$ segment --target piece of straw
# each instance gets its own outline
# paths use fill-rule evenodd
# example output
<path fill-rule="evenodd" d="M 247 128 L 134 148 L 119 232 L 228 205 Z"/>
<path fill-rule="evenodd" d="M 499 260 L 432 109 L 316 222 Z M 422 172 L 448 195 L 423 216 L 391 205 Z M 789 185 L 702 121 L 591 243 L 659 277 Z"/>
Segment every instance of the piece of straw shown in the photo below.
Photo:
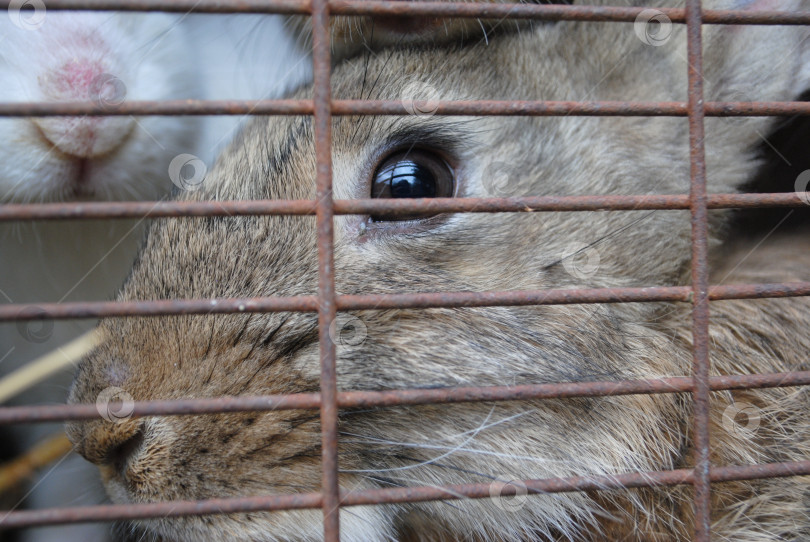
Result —
<path fill-rule="evenodd" d="M 84 356 L 99 344 L 99 333 L 94 329 L 78 337 L 72 341 L 29 363 L 0 380 L 0 404 L 18 395 L 57 372 L 69 366 L 74 365 Z"/>
<path fill-rule="evenodd" d="M 0 494 L 11 490 L 24 481 L 30 478 L 40 469 L 63 457 L 72 451 L 73 447 L 63 432 L 59 432 L 38 443 L 33 447 L 18 457 L 0 466 Z"/>

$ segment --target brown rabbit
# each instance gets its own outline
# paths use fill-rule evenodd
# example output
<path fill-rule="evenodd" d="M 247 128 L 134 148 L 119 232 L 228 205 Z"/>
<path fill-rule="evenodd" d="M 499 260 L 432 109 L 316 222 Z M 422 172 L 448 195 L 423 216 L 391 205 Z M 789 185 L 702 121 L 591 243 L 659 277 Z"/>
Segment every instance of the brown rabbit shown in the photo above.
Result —
<path fill-rule="evenodd" d="M 561 23 L 493 39 L 486 47 L 385 51 L 375 58 L 346 61 L 333 74 L 335 98 L 403 98 L 408 117 L 336 117 L 333 122 L 335 198 L 676 193 L 689 190 L 688 129 L 684 118 L 541 118 L 443 117 L 429 114 L 432 99 L 685 100 L 684 28 L 674 26 L 666 43 L 649 45 L 632 24 Z M 688 467 L 692 461 L 689 396 L 668 394 L 544 401 L 417 406 L 342 412 L 340 424 L 341 486 L 346 489 L 477 482 L 576 475 L 601 475 Z M 360 311 L 337 318 L 338 386 L 345 390 L 567 382 L 689 375 L 691 308 L 685 304 L 629 304 Z M 479 213 L 432 216 L 342 216 L 335 219 L 336 288 L 343 294 L 688 284 L 690 229 L 686 211 L 592 213 Z M 113 502 L 128 503 L 315 491 L 320 487 L 319 418 L 312 410 L 94 421 L 67 425 L 78 452 L 97 464 Z M 317 320 L 311 313 L 104 319 L 99 327 L 106 340 L 79 367 L 70 402 L 93 403 L 109 387 L 121 388 L 136 400 L 317 392 L 319 379 Z M 341 540 L 687 540 L 693 530 L 690 487 L 528 496 L 525 500 L 485 499 L 348 508 L 341 510 Z M 154 222 L 120 300 L 314 294 L 317 282 L 314 220 L 310 217 L 166 219 Z M 256 118 L 225 152 L 194 199 L 314 198 L 315 165 L 311 118 Z M 809 459 L 810 449 L 807 390 L 785 389 L 712 394 L 712 464 L 733 465 Z M 706 100 L 720 100 L 747 90 L 748 99 L 787 100 L 803 89 L 799 52 L 804 29 L 793 27 L 705 27 Z M 808 300 L 720 301 L 712 305 L 712 371 L 720 375 L 796 370 L 806 361 Z M 712 529 L 717 540 L 805 540 L 810 534 L 806 477 L 713 485 Z M 321 510 L 141 520 L 122 528 L 125 537 L 181 541 L 202 540 L 306 541 L 321 539 Z M 759 163 L 753 149 L 770 120 L 709 118 L 706 122 L 709 188 L 713 192 L 736 191 L 748 181 Z M 729 214 L 716 212 L 711 221 L 715 282 L 806 280 L 809 252 L 792 250 L 795 237 L 761 247 L 741 264 L 724 249 Z"/>

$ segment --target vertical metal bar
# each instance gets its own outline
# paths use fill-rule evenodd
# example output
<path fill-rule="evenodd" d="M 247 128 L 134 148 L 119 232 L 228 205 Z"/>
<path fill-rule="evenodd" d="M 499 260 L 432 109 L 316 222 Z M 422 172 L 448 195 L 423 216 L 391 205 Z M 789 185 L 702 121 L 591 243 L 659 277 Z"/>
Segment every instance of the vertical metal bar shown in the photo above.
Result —
<path fill-rule="evenodd" d="M 314 98 L 314 131 L 317 166 L 316 182 L 317 190 L 316 212 L 319 284 L 318 289 L 319 310 L 318 314 L 321 375 L 321 395 L 322 485 L 324 524 L 324 540 L 328 542 L 339 542 L 339 483 L 338 479 L 336 349 L 328 331 L 336 315 L 336 306 L 334 274 L 333 229 L 334 205 L 332 191 L 331 132 L 331 117 L 329 8 L 328 0 L 312 0 Z"/>
<path fill-rule="evenodd" d="M 690 192 L 692 243 L 691 267 L 693 295 L 693 367 L 694 389 L 693 393 L 694 411 L 694 512 L 695 516 L 694 541 L 708 542 L 710 538 L 711 495 L 709 453 L 709 347 L 708 250 L 708 233 L 704 131 L 703 70 L 702 63 L 702 25 L 701 0 L 686 0 L 688 77 L 688 101 L 691 187 Z"/>

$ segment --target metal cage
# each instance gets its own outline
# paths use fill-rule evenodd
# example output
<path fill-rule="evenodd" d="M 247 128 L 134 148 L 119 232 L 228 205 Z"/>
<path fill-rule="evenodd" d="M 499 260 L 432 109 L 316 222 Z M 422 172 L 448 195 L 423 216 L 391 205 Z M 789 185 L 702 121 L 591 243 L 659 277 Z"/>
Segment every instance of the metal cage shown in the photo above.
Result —
<path fill-rule="evenodd" d="M 343 492 L 338 483 L 337 425 L 339 408 L 665 393 L 690 393 L 693 399 L 694 468 L 599 477 L 570 477 L 522 481 L 530 492 L 552 493 L 686 484 L 694 486 L 695 541 L 709 541 L 710 491 L 714 482 L 810 474 L 810 461 L 740 466 L 713 466 L 709 460 L 709 404 L 711 391 L 810 385 L 810 371 L 709 377 L 709 302 L 716 300 L 810 295 L 810 283 L 710 286 L 708 273 L 707 216 L 709 209 L 805 206 L 804 200 L 796 193 L 762 194 L 707 194 L 704 155 L 704 116 L 810 116 L 810 102 L 703 102 L 701 26 L 705 24 L 810 25 L 810 12 L 736 11 L 702 10 L 700 0 L 686 0 L 686 8 L 659 8 L 673 23 L 687 26 L 688 102 L 636 102 L 454 101 L 437 103 L 436 115 L 560 116 L 565 115 L 632 116 L 675 116 L 688 117 L 692 187 L 688 195 L 654 195 L 433 199 L 428 201 L 333 200 L 331 188 L 331 116 L 336 115 L 407 115 L 400 101 L 331 100 L 329 20 L 332 15 L 395 15 L 633 22 L 644 8 L 522 4 L 495 4 L 345 0 L 248 0 L 225 2 L 213 0 L 48 0 L 49 10 L 87 10 L 311 14 L 313 24 L 314 98 L 309 100 L 128 102 L 112 109 L 94 103 L 0 104 L 0 116 L 109 115 L 201 115 L 234 114 L 314 115 L 317 164 L 317 201 L 277 201 L 74 203 L 0 206 L 0 220 L 261 215 L 316 215 L 319 268 L 318 296 L 118 302 L 81 302 L 39 305 L 39 311 L 26 313 L 23 305 L 0 305 L 0 321 L 128 316 L 284 311 L 318 312 L 322 391 L 280 396 L 236 397 L 136 402 L 133 415 L 143 416 L 302 409 L 320 409 L 322 433 L 322 492 L 146 504 L 12 511 L 4 516 L 0 529 L 79 522 L 304 508 L 323 508 L 325 541 L 339 541 L 339 507 L 354 505 L 490 497 L 488 484 L 468 484 L 443 487 L 410 487 Z M 328 331 L 339 310 L 645 302 L 653 301 L 685 302 L 693 305 L 693 376 L 656 379 L 468 388 L 337 392 L 335 371 L 336 349 Z M 344 214 L 431 212 L 520 212 L 683 209 L 691 212 L 692 244 L 692 286 L 667 287 L 484 292 L 445 292 L 385 295 L 337 295 L 334 289 L 333 216 Z M 0 425 L 99 418 L 95 405 L 0 407 Z"/>

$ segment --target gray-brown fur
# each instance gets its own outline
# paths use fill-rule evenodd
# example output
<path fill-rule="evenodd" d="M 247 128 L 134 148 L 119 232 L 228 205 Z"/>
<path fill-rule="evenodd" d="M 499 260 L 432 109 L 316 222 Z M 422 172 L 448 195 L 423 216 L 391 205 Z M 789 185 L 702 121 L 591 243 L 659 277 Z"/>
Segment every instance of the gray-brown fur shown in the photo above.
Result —
<path fill-rule="evenodd" d="M 340 428 L 341 484 L 345 489 L 492 481 L 497 476 L 532 478 L 679 468 L 691 465 L 689 396 L 658 395 L 513 403 L 425 406 L 342 413 Z M 391 223 L 364 223 L 365 216 L 335 218 L 337 290 L 344 294 L 689 284 L 689 214 L 683 211 L 589 213 L 458 214 L 395 230 Z M 561 382 L 685 375 L 691 371 L 689 305 L 621 304 L 368 311 L 353 313 L 368 329 L 360 346 L 339 348 L 338 383 L 343 390 Z M 420 144 L 443 152 L 456 170 L 459 196 L 489 196 L 482 173 L 494 158 L 515 166 L 517 195 L 682 193 L 688 190 L 688 132 L 685 118 L 455 118 L 412 117 L 334 118 L 334 197 L 368 197 L 370 177 L 379 159 L 393 146 Z M 685 100 L 684 29 L 676 29 L 667 48 L 643 45 L 629 24 L 560 23 L 468 48 L 386 51 L 342 64 L 333 74 L 335 98 L 398 98 L 405 84 L 429 85 L 441 98 Z M 320 483 L 318 419 L 313 411 L 138 419 L 69 424 L 68 433 L 84 457 L 98 463 L 113 501 L 132 502 L 317 491 Z M 314 314 L 278 314 L 107 319 L 100 326 L 107 340 L 81 364 L 71 395 L 72 402 L 92 403 L 107 386 L 120 386 L 137 400 L 316 391 L 319 377 L 317 325 Z M 517 511 L 506 510 L 495 500 L 469 500 L 344 509 L 341 513 L 342 540 L 686 540 L 692 531 L 689 487 L 671 489 L 533 496 Z M 155 222 L 119 300 L 314 294 L 317 281 L 314 219 L 310 217 L 243 217 L 222 219 L 170 219 Z M 256 118 L 226 151 L 195 199 L 314 198 L 315 162 L 309 118 Z M 807 391 L 788 389 L 713 394 L 712 459 L 718 465 L 808 459 Z M 726 374 L 791 370 L 806 362 L 808 300 L 726 301 L 712 305 L 712 372 Z M 783 55 L 799 46 L 800 28 L 706 28 L 707 101 L 726 97 L 720 86 L 754 89 L 752 99 L 791 99 L 799 85 L 797 61 Z M 714 486 L 713 529 L 718 541 L 804 540 L 810 535 L 806 477 Z M 312 510 L 142 521 L 132 528 L 166 540 L 319 540 L 322 512 Z M 732 192 L 745 183 L 758 165 L 752 150 L 769 119 L 707 119 L 707 155 L 710 192 Z M 712 251 L 718 260 L 715 280 L 750 282 L 805 279 L 809 253 L 766 244 L 727 278 L 722 266 L 741 259 L 723 251 L 727 214 L 712 213 Z M 762 417 L 754 435 L 738 431 L 722 417 L 733 400 L 754 404 Z M 574 243 L 591 244 L 601 257 L 598 270 L 584 278 L 571 270 L 565 251 Z"/>

